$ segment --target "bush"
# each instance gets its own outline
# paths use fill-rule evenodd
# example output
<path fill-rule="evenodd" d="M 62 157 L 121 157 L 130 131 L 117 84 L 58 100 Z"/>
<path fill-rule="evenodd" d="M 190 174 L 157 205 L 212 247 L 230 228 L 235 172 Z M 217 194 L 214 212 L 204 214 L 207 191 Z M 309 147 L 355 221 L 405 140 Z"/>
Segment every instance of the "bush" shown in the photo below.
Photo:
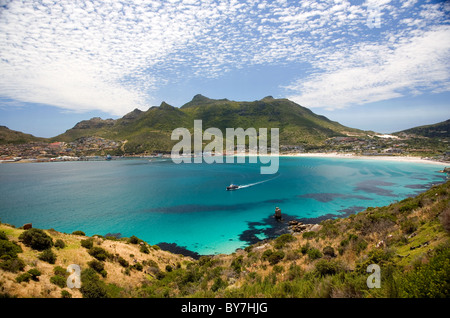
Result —
<path fill-rule="evenodd" d="M 337 261 L 333 260 L 320 259 L 315 265 L 315 269 L 320 276 L 333 275 L 337 273 L 341 270 L 341 265 Z"/>
<path fill-rule="evenodd" d="M 420 266 L 415 270 L 407 274 L 403 277 L 401 286 L 405 297 L 430 298 L 447 298 L 450 293 L 450 262 L 448 261 L 450 258 L 450 246 L 437 248 L 428 263 Z"/>
<path fill-rule="evenodd" d="M 281 261 L 285 256 L 285 253 L 282 251 L 277 251 L 267 250 L 263 253 L 262 258 L 264 260 L 268 260 L 269 264 L 274 265 Z"/>
<path fill-rule="evenodd" d="M 57 275 L 50 277 L 50 282 L 61 288 L 63 288 L 67 286 L 67 281 L 64 277 Z"/>
<path fill-rule="evenodd" d="M 327 246 L 323 248 L 323 253 L 325 256 L 334 257 L 336 256 L 335 252 L 333 247 L 329 246 Z"/>
<path fill-rule="evenodd" d="M 101 274 L 103 271 L 104 273 L 104 263 L 100 261 L 96 260 L 93 260 L 87 263 L 89 267 L 93 269 L 97 272 Z"/>
<path fill-rule="evenodd" d="M 55 242 L 54 246 L 59 249 L 61 249 L 65 248 L 65 244 L 63 240 L 59 239 L 58 238 Z"/>
<path fill-rule="evenodd" d="M 275 239 L 275 243 L 274 247 L 278 249 L 282 249 L 286 244 L 290 242 L 295 241 L 295 237 L 290 234 L 284 234 Z"/>
<path fill-rule="evenodd" d="M 6 256 L 0 264 L 0 269 L 11 272 L 15 273 L 21 271 L 23 271 L 26 265 L 24 261 L 22 259 L 18 258 L 12 258 L 8 256 Z"/>
<path fill-rule="evenodd" d="M 86 236 L 86 234 L 82 231 L 77 230 L 77 231 L 72 232 L 72 235 Z"/>
<path fill-rule="evenodd" d="M 323 256 L 321 252 L 318 249 L 314 248 L 310 248 L 307 252 L 308 256 L 310 260 L 314 260 L 322 257 Z"/>
<path fill-rule="evenodd" d="M 55 266 L 53 271 L 55 275 L 67 278 L 69 276 L 69 272 L 68 274 L 67 270 L 60 266 Z"/>
<path fill-rule="evenodd" d="M 0 231 L 0 240 L 8 240 L 6 233 L 4 231 Z"/>
<path fill-rule="evenodd" d="M 313 231 L 308 231 L 310 232 L 304 232 L 302 235 L 303 238 L 307 239 L 311 239 L 315 237 L 316 237 L 317 233 Z"/>
<path fill-rule="evenodd" d="M 100 261 L 105 261 L 110 255 L 107 251 L 100 247 L 93 247 L 88 250 L 88 253 L 95 258 Z"/>
<path fill-rule="evenodd" d="M 15 279 L 17 283 L 25 282 L 29 282 L 32 277 L 32 275 L 30 273 L 26 272 L 24 273 L 23 273 L 16 277 L 16 279 Z"/>
<path fill-rule="evenodd" d="M 81 240 L 80 242 L 82 247 L 86 248 L 87 249 L 91 249 L 93 246 L 93 239 L 91 238 L 87 238 L 89 239 Z"/>
<path fill-rule="evenodd" d="M 11 257 L 12 258 L 16 258 L 18 253 L 22 253 L 23 251 L 21 247 L 14 242 L 9 241 L 5 240 L 0 240 L 0 257 L 7 255 Z"/>
<path fill-rule="evenodd" d="M 84 298 L 108 298 L 107 289 L 105 283 L 100 280 L 96 273 L 91 267 L 82 271 L 81 276 L 81 282 L 82 284 L 80 290 Z"/>
<path fill-rule="evenodd" d="M 40 229 L 33 228 L 23 232 L 19 237 L 20 240 L 27 246 L 32 248 L 36 250 L 42 251 L 47 249 L 53 246 L 53 241 L 51 237 L 47 235 L 44 231 Z"/>
<path fill-rule="evenodd" d="M 72 294 L 67 291 L 68 290 L 62 290 L 61 293 L 61 298 L 72 298 Z"/>
<path fill-rule="evenodd" d="M 120 256 L 118 259 L 118 261 L 121 266 L 126 268 L 129 267 L 129 262 L 124 259 L 124 258 Z"/>
<path fill-rule="evenodd" d="M 217 277 L 214 282 L 214 283 L 211 287 L 211 291 L 216 292 L 218 290 L 227 286 L 226 282 L 224 281 L 219 277 Z"/>
<path fill-rule="evenodd" d="M 129 243 L 134 244 L 139 244 L 142 240 L 133 235 L 134 236 L 131 236 L 128 240 Z"/>
<path fill-rule="evenodd" d="M 144 270 L 143 269 L 143 265 L 141 263 L 137 263 L 132 266 L 132 267 L 137 270 L 140 271 Z"/>
<path fill-rule="evenodd" d="M 151 253 L 150 252 L 150 251 L 147 245 L 146 244 L 142 244 L 140 247 L 140 252 L 147 254 Z"/>
<path fill-rule="evenodd" d="M 50 264 L 55 264 L 57 258 L 55 253 L 50 249 L 51 248 L 45 250 L 40 254 L 38 255 L 38 259 L 42 260 L 43 261 L 47 262 Z"/>
<path fill-rule="evenodd" d="M 39 281 L 39 278 L 37 277 L 41 276 L 41 272 L 38 269 L 34 268 L 29 270 L 28 269 L 28 273 L 31 275 L 31 279 L 35 281 Z"/>

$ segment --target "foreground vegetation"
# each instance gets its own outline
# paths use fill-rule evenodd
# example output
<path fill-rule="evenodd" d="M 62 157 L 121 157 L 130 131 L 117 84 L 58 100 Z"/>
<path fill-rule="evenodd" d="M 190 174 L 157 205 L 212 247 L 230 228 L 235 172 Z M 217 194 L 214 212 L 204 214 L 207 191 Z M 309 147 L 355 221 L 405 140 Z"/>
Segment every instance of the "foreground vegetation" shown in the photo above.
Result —
<path fill-rule="evenodd" d="M 135 237 L 123 238 L 95 236 L 87 237 L 79 231 L 67 235 L 53 230 L 19 229 L 0 223 L 0 296 L 6 297 L 246 297 L 450 297 L 450 181 L 415 197 L 383 207 L 370 208 L 356 215 L 322 222 L 311 232 L 285 234 L 273 240 L 260 242 L 230 255 L 203 256 L 197 260 L 163 251 Z M 71 264 L 78 264 L 81 268 L 81 288 L 68 289 L 67 284 L 67 267 Z M 367 288 L 367 266 L 376 263 L 380 268 L 381 279 L 380 288 Z"/>

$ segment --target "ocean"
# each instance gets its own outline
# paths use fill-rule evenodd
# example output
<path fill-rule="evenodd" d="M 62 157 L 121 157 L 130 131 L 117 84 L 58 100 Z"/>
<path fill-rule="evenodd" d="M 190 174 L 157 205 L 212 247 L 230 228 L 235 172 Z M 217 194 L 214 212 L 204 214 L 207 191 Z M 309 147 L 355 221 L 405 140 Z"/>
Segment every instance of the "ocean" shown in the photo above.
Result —
<path fill-rule="evenodd" d="M 434 184 L 445 182 L 445 175 L 438 172 L 445 166 L 417 163 L 355 159 L 304 157 L 280 157 L 279 172 L 273 175 L 260 175 L 260 164 L 249 163 L 219 164 L 175 164 L 169 159 L 123 159 L 107 161 L 85 161 L 37 163 L 0 164 L 0 221 L 17 226 L 32 222 L 33 227 L 69 233 L 79 229 L 90 236 L 112 234 L 128 237 L 134 235 L 152 245 L 156 244 L 176 252 L 206 254 L 231 253 L 263 239 L 273 237 L 287 231 L 287 221 L 294 219 L 313 223 L 325 218 L 344 216 L 361 211 L 368 207 L 383 206 L 423 192 Z M 275 207 L 281 208 L 284 222 L 278 222 L 274 217 Z M 232 183 L 242 185 L 240 189 L 226 192 L 226 187 Z"/>

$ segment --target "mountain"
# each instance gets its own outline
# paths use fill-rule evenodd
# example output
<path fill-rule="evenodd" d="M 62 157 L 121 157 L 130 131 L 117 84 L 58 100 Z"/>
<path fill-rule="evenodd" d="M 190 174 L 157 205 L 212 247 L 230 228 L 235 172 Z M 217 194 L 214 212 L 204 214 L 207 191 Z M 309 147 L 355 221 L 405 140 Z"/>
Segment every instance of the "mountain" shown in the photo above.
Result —
<path fill-rule="evenodd" d="M 421 126 L 416 127 L 394 133 L 394 135 L 412 135 L 432 138 L 436 137 L 441 138 L 450 138 L 450 118 L 448 120 L 434 124 Z"/>
<path fill-rule="evenodd" d="M 199 94 L 180 108 L 174 107 L 164 102 L 158 107 L 154 106 L 145 111 L 135 110 L 116 120 L 95 118 L 78 123 L 71 129 L 60 135 L 53 138 L 54 141 L 73 141 L 80 137 L 97 136 L 118 141 L 127 141 L 124 147 L 126 153 L 141 153 L 147 151 L 155 151 L 168 152 L 177 141 L 172 141 L 170 137 L 173 130 L 180 127 L 186 128 L 193 132 L 194 120 L 201 119 L 203 128 L 215 127 L 220 129 L 225 135 L 225 128 L 247 128 L 252 127 L 256 129 L 263 128 L 280 128 L 280 145 L 321 145 L 327 138 L 352 134 L 365 135 L 363 131 L 346 127 L 323 116 L 317 115 L 310 110 L 287 99 L 275 99 L 270 96 L 252 102 L 240 101 L 231 101 L 227 99 L 211 99 Z"/>
<path fill-rule="evenodd" d="M 31 142 L 45 141 L 45 138 L 36 137 L 30 134 L 26 134 L 18 131 L 12 130 L 5 126 L 0 126 L 0 144 L 22 144 L 26 143 Z"/>

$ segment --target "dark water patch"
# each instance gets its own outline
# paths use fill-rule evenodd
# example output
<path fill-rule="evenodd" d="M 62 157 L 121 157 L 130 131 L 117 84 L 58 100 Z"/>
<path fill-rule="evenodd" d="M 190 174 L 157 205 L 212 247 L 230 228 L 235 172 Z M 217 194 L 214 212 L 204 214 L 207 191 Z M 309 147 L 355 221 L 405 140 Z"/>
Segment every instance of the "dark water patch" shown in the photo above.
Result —
<path fill-rule="evenodd" d="M 105 238 L 109 238 L 118 239 L 122 238 L 122 237 L 121 233 L 108 233 L 104 235 Z"/>
<path fill-rule="evenodd" d="M 355 190 L 356 191 L 363 191 L 363 192 L 376 194 L 381 196 L 398 197 L 391 190 L 380 188 L 383 186 L 392 186 L 396 184 L 394 183 L 377 180 L 369 180 L 367 181 L 361 182 L 356 185 Z"/>
<path fill-rule="evenodd" d="M 320 202 L 326 203 L 331 201 L 337 198 L 350 199 L 373 200 L 372 199 L 372 198 L 360 195 L 349 195 L 337 193 L 307 193 L 309 194 L 297 195 L 297 197 L 304 198 L 311 198 L 316 200 Z"/>
<path fill-rule="evenodd" d="M 415 189 L 428 189 L 429 187 L 429 185 L 427 184 L 413 184 L 409 185 L 405 185 L 406 188 Z"/>
<path fill-rule="evenodd" d="M 171 243 L 161 242 L 155 245 L 159 246 L 162 250 L 170 252 L 174 254 L 182 254 L 180 255 L 191 257 L 195 259 L 198 259 L 202 256 L 196 252 L 190 250 L 183 246 L 180 246 L 175 243 Z"/>
<path fill-rule="evenodd" d="M 252 209 L 256 206 L 260 206 L 265 205 L 271 203 L 285 203 L 289 199 L 269 199 L 264 201 L 254 202 L 242 203 L 230 205 L 212 205 L 192 204 L 188 204 L 172 206 L 162 207 L 157 207 L 144 210 L 146 212 L 152 212 L 175 213 L 188 213 L 201 212 L 224 211 L 240 211 Z"/>
<path fill-rule="evenodd" d="M 295 220 L 297 217 L 282 213 L 282 221 L 277 220 L 273 215 L 269 216 L 258 222 L 247 222 L 249 228 L 241 233 L 239 236 L 239 241 L 245 242 L 249 245 L 251 245 L 266 239 L 272 239 L 289 232 L 288 228 L 288 224 L 290 220 Z M 264 235 L 265 239 L 261 239 L 256 235 Z"/>
<path fill-rule="evenodd" d="M 337 211 L 340 213 L 339 217 L 347 217 L 350 215 L 358 213 L 366 209 L 366 207 L 360 206 L 352 206 L 347 208 L 339 210 Z"/>

